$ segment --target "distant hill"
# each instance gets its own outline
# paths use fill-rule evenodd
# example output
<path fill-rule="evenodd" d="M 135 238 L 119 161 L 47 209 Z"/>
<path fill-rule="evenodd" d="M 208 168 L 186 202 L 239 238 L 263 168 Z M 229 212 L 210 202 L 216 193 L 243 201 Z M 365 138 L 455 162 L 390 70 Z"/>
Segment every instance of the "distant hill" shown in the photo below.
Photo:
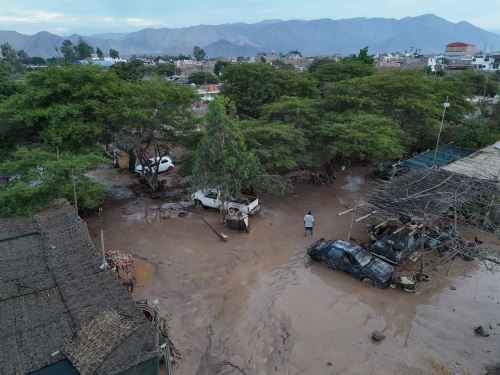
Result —
<path fill-rule="evenodd" d="M 424 53 L 441 53 L 448 42 L 459 41 L 474 43 L 479 50 L 486 44 L 500 50 L 500 36 L 477 27 L 465 21 L 453 23 L 435 15 L 427 14 L 421 16 L 404 18 L 399 20 L 390 18 L 358 18 L 337 20 L 323 19 L 309 21 L 297 20 L 271 20 L 253 24 L 239 23 L 216 25 L 202 25 L 184 28 L 171 29 L 167 28 L 155 29 L 150 28 L 131 33 L 118 33 L 98 34 L 83 38 L 92 45 L 106 51 L 110 48 L 117 49 L 122 56 L 149 54 L 191 54 L 194 45 L 204 47 L 209 57 L 222 56 L 232 57 L 253 55 L 258 52 L 286 52 L 297 49 L 305 56 L 332 54 L 348 54 L 358 52 L 360 48 L 368 46 L 371 53 L 403 51 L 411 47 L 419 48 Z M 66 37 L 76 43 L 78 35 L 63 37 L 44 32 L 29 36 L 10 31 L 0 31 L 0 43 L 8 42 L 16 49 L 24 49 L 29 55 L 47 57 L 57 55 L 55 47 L 60 46 Z"/>

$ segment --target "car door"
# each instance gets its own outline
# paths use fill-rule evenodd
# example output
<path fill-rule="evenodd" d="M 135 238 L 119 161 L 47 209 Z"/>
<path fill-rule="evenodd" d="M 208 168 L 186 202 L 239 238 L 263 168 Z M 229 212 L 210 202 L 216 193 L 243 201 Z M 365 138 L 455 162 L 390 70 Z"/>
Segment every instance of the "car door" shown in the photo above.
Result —
<path fill-rule="evenodd" d="M 217 193 L 215 192 L 209 192 L 205 195 L 205 199 L 206 203 L 204 203 L 205 206 L 215 208 L 219 208 L 219 201 L 217 198 Z"/>
<path fill-rule="evenodd" d="M 329 266 L 333 268 L 340 269 L 342 269 L 341 254 L 341 250 L 337 249 L 335 247 L 330 250 L 325 258 L 324 262 Z"/>
<path fill-rule="evenodd" d="M 167 158 L 162 158 L 162 159 L 159 166 L 159 171 L 157 172 L 161 173 L 167 171 L 169 164 L 170 160 Z"/>
<path fill-rule="evenodd" d="M 342 267 L 343 271 L 356 275 L 360 275 L 361 268 L 359 264 L 357 262 L 354 256 L 347 252 L 343 251 L 342 254 Z"/>

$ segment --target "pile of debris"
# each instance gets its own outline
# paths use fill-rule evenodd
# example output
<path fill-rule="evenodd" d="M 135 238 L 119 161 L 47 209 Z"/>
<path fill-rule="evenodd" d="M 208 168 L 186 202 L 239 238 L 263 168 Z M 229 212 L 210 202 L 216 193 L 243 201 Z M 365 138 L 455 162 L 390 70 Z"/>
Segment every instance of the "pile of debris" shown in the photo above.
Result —
<path fill-rule="evenodd" d="M 111 269 L 115 271 L 119 279 L 122 280 L 123 285 L 128 289 L 130 293 L 133 293 L 133 290 L 136 283 L 136 273 L 135 262 L 133 256 L 129 254 L 122 253 L 119 251 L 110 251 L 105 254 L 106 261 Z"/>
<path fill-rule="evenodd" d="M 441 170 L 432 169 L 430 170 L 413 170 L 401 176 L 397 176 L 386 182 L 370 196 L 366 200 L 367 205 L 388 218 L 398 218 L 402 214 L 412 217 L 422 218 L 428 227 L 436 226 L 440 227 L 454 225 L 456 221 L 474 225 L 484 225 L 492 229 L 488 219 L 488 211 L 493 204 L 496 191 L 496 183 L 492 181 L 481 180 Z"/>
<path fill-rule="evenodd" d="M 460 234 L 461 225 L 469 225 L 480 227 L 484 230 L 496 230 L 496 226 L 492 222 L 489 217 L 495 202 L 498 187 L 496 182 L 469 177 L 438 169 L 429 170 L 412 170 L 405 174 L 393 178 L 386 182 L 371 195 L 365 199 L 366 210 L 377 211 L 377 216 L 388 221 L 399 219 L 401 227 L 408 227 L 408 231 L 415 236 L 421 246 L 416 247 L 420 261 L 414 259 L 413 266 L 409 268 L 419 274 L 435 269 L 452 260 L 458 255 L 467 260 L 477 258 L 495 261 L 488 257 L 480 245 L 480 241 L 470 242 L 464 239 Z"/>

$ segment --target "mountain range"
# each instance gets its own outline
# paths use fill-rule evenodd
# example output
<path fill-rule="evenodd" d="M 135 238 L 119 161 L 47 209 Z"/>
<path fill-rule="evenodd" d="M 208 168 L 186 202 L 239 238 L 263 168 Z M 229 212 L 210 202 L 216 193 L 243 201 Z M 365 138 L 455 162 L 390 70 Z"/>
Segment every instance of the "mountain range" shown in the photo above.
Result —
<path fill-rule="evenodd" d="M 166 55 L 191 54 L 195 45 L 204 48 L 209 57 L 224 56 L 229 57 L 252 56 L 259 52 L 287 52 L 291 50 L 299 50 L 306 56 L 355 53 L 367 45 L 371 53 L 403 51 L 412 47 L 420 49 L 424 53 L 442 53 L 447 43 L 457 41 L 468 42 L 476 45 L 476 50 L 482 50 L 486 44 L 487 50 L 500 48 L 500 36 L 496 34 L 477 27 L 465 21 L 454 23 L 432 14 L 428 14 L 415 17 L 408 17 L 397 20 L 392 18 L 356 18 L 336 20 L 322 19 L 306 21 L 302 20 L 270 20 L 252 24 L 236 23 L 217 25 L 202 25 L 183 28 L 165 28 L 155 29 L 149 28 L 129 33 L 112 33 L 81 36 L 91 45 L 105 51 L 113 48 L 119 51 L 121 56 L 140 55 Z M 0 31 L 0 44 L 8 42 L 17 50 L 23 49 L 31 56 L 51 57 L 58 55 L 56 50 L 66 38 L 76 43 L 81 35 L 59 36 L 43 31 L 33 35 L 26 35 L 13 31 Z"/>

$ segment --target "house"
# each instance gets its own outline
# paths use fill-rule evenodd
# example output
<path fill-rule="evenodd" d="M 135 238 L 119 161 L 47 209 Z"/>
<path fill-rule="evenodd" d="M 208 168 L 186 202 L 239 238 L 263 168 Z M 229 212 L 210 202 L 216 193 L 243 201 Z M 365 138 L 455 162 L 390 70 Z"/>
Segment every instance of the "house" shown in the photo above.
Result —
<path fill-rule="evenodd" d="M 52 374 L 110 375 L 115 374 L 158 374 L 158 359 L 159 349 L 156 343 L 156 330 L 141 312 L 112 270 L 101 270 L 102 261 L 93 245 L 86 227 L 66 200 L 58 200 L 50 208 L 31 217 L 0 219 L 0 374 L 10 375 L 21 374 L 47 375 Z"/>
<path fill-rule="evenodd" d="M 500 70 L 500 54 L 484 54 L 482 55 L 476 55 L 472 60 L 472 67 L 475 69 L 489 71 L 495 71 Z"/>
<path fill-rule="evenodd" d="M 220 88 L 221 86 L 217 84 L 210 84 L 206 85 L 200 85 L 196 90 L 202 101 L 210 101 L 214 100 L 215 96 L 219 94 L 220 94 Z"/>

